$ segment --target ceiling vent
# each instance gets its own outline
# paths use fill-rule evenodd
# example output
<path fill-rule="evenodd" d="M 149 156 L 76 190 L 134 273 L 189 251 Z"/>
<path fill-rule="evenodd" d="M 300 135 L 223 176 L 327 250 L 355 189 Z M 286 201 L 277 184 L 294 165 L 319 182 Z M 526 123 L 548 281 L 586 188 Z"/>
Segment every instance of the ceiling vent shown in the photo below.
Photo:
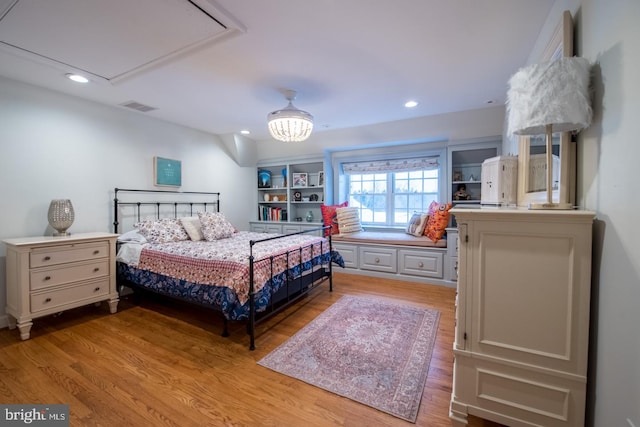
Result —
<path fill-rule="evenodd" d="M 212 0 L 117 0 L 101 1 L 71 0 L 0 0 L 0 48 L 68 72 L 80 72 L 91 75 L 92 80 L 115 83 L 207 46 L 221 42 L 246 30 L 240 23 Z"/>
<path fill-rule="evenodd" d="M 158 108 L 148 106 L 134 101 L 129 101 L 118 105 L 120 105 L 129 108 L 137 110 L 137 111 L 146 112 L 152 111 L 157 109 Z"/>

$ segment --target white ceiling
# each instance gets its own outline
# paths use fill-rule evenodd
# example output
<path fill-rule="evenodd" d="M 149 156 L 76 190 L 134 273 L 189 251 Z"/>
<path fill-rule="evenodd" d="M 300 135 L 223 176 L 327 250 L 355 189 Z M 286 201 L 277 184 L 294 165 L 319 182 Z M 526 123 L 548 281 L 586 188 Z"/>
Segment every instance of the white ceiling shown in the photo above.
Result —
<path fill-rule="evenodd" d="M 191 0 L 0 0 L 0 75 L 115 106 L 134 101 L 157 109 L 144 114 L 217 134 L 227 134 L 249 129 L 254 140 L 267 139 L 266 114 L 287 105 L 281 90 L 292 89 L 299 93 L 294 105 L 315 115 L 315 132 L 493 106 L 504 104 L 509 76 L 524 66 L 555 0 Z M 92 83 L 80 86 L 64 78 L 66 72 L 87 71 Z M 410 98 L 420 103 L 410 111 L 402 106 Z"/>

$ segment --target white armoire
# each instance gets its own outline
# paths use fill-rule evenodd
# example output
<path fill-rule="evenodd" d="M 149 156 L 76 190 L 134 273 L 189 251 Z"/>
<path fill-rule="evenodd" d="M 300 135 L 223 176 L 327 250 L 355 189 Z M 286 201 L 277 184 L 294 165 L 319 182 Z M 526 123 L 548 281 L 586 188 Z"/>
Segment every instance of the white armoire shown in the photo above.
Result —
<path fill-rule="evenodd" d="M 459 234 L 459 269 L 454 346 L 454 373 L 450 415 L 454 426 L 466 425 L 469 414 L 511 426 L 584 426 L 588 352 L 592 232 L 594 213 L 583 211 L 531 210 L 511 208 L 454 209 L 450 211 L 455 216 Z"/>

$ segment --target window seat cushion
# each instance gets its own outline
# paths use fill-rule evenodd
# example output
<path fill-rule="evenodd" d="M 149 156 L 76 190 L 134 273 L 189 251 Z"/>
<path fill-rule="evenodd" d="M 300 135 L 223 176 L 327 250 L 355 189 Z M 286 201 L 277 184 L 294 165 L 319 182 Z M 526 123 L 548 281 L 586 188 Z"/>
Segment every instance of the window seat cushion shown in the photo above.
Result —
<path fill-rule="evenodd" d="M 332 242 L 364 243 L 410 246 L 425 247 L 446 248 L 447 244 L 447 239 L 442 239 L 435 242 L 424 236 L 417 237 L 403 232 L 387 232 L 365 231 L 358 232 L 340 235 L 332 235 Z"/>

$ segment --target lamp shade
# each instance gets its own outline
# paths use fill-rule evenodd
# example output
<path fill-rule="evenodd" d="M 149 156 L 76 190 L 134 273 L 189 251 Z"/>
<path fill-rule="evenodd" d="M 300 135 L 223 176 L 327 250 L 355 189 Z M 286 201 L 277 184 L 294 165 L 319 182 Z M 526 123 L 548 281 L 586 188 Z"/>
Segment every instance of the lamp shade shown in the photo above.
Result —
<path fill-rule="evenodd" d="M 547 125 L 552 125 L 554 132 L 576 131 L 588 127 L 591 121 L 592 113 L 589 94 L 590 64 L 585 58 L 577 57 L 567 57 L 548 62 L 531 65 L 520 70 L 513 75 L 509 81 L 509 87 L 507 103 L 508 113 L 508 134 L 529 135 L 545 134 Z"/>
<path fill-rule="evenodd" d="M 73 205 L 69 199 L 53 199 L 50 204 L 48 211 L 48 221 L 51 227 L 57 231 L 53 235 L 60 236 L 65 236 L 70 234 L 66 231 L 73 224 L 75 217 Z"/>
<path fill-rule="evenodd" d="M 305 140 L 310 136 L 313 129 L 313 116 L 309 113 L 293 106 L 292 101 L 295 97 L 296 91 L 286 91 L 286 96 L 289 102 L 285 108 L 272 112 L 267 115 L 268 126 L 270 133 L 274 139 L 285 142 L 300 142 Z"/>

